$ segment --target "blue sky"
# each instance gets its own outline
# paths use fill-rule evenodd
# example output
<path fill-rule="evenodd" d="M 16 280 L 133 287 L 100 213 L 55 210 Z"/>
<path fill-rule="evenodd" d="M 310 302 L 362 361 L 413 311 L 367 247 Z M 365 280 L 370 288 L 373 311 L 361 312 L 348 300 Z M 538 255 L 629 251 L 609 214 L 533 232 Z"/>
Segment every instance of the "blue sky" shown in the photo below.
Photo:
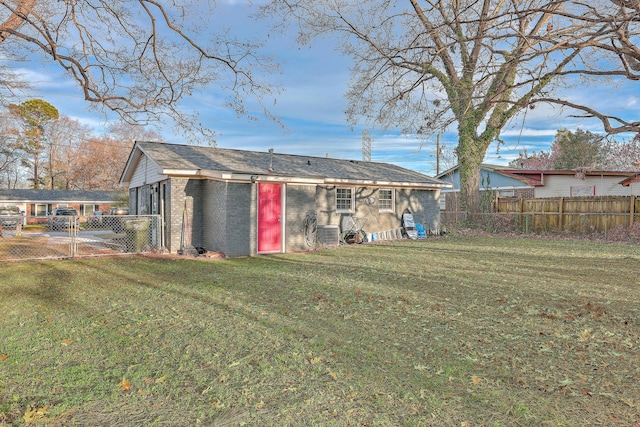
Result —
<path fill-rule="evenodd" d="M 277 152 L 351 159 L 362 159 L 362 127 L 351 128 L 346 121 L 344 111 L 347 105 L 343 95 L 347 88 L 350 61 L 334 50 L 334 42 L 330 39 L 317 40 L 305 47 L 297 46 L 293 37 L 269 37 L 266 48 L 282 65 L 282 74 L 271 78 L 285 89 L 277 98 L 277 103 L 270 110 L 281 119 L 287 130 L 267 119 L 256 122 L 237 117 L 223 105 L 222 96 L 213 89 L 195 95 L 185 102 L 185 107 L 199 111 L 202 123 L 216 131 L 218 147 L 266 151 L 272 147 Z M 577 127 L 595 132 L 602 131 L 599 122 L 568 118 L 570 112 L 557 112 L 541 106 L 514 120 L 502 133 L 503 144 L 498 151 L 496 143 L 489 148 L 484 162 L 505 165 L 523 149 L 534 151 L 547 150 L 557 130 L 563 127 L 574 131 Z M 32 95 L 46 100 L 58 108 L 61 114 L 74 118 L 97 129 L 103 127 L 105 119 L 101 114 L 92 111 L 83 99 L 79 90 L 58 70 L 34 64 L 26 72 L 37 89 Z M 393 131 L 380 132 L 372 129 L 372 160 L 392 163 L 435 176 L 435 136 L 425 141 Z M 622 87 L 612 88 L 608 87 L 573 90 L 566 95 L 575 100 L 584 100 L 595 107 L 615 106 L 618 113 L 636 120 L 639 92 L 637 85 L 629 83 Z M 256 22 L 242 17 L 246 14 L 245 2 L 229 0 L 220 3 L 219 21 L 227 23 L 238 36 L 257 34 L 261 31 Z M 448 133 L 441 135 L 441 142 L 449 151 L 454 148 L 457 140 L 454 127 Z M 167 141 L 178 143 L 186 142 L 168 127 L 160 130 Z M 441 170 L 451 165 L 443 161 Z"/>

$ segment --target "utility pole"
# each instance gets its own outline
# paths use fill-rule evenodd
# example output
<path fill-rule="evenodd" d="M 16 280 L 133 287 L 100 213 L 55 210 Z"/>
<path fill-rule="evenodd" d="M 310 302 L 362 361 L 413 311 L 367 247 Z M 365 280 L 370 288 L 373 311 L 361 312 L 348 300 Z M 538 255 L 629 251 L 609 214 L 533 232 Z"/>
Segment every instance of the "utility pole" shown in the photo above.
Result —
<path fill-rule="evenodd" d="M 440 134 L 437 135 L 436 148 L 436 176 L 438 176 L 440 172 L 440 157 L 441 153 L 440 142 Z"/>
<path fill-rule="evenodd" d="M 366 129 L 362 131 L 362 160 L 365 161 L 371 161 L 371 151 L 372 141 L 370 133 L 367 129 Z"/>

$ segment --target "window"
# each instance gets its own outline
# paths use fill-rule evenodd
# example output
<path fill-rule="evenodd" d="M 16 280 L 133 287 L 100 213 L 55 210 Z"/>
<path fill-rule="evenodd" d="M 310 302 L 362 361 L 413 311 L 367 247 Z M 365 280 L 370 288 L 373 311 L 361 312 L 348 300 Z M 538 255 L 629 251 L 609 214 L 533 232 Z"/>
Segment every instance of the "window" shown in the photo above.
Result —
<path fill-rule="evenodd" d="M 49 214 L 48 213 L 52 211 L 52 205 L 48 204 L 32 204 L 31 207 L 31 216 L 40 217 L 45 217 Z"/>
<path fill-rule="evenodd" d="M 337 212 L 351 212 L 354 207 L 354 193 L 353 188 L 341 187 L 336 188 L 336 208 Z"/>
<path fill-rule="evenodd" d="M 395 211 L 394 189 L 379 189 L 378 194 L 378 206 L 380 211 Z"/>
<path fill-rule="evenodd" d="M 81 208 L 81 215 L 85 216 L 89 216 L 93 214 L 94 211 L 99 211 L 99 205 L 89 204 L 83 204 Z"/>
<path fill-rule="evenodd" d="M 585 196 L 595 196 L 596 194 L 596 190 L 595 186 L 585 185 L 581 185 L 583 186 L 570 186 L 570 197 Z"/>

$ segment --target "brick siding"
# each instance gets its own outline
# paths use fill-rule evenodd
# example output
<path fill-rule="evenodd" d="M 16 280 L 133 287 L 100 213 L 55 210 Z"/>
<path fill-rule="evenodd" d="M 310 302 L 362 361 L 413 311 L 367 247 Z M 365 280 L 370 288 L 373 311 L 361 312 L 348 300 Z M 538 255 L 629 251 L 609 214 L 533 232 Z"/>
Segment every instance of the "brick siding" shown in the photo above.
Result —
<path fill-rule="evenodd" d="M 166 212 L 167 229 L 166 240 L 167 248 L 174 253 L 180 249 L 182 239 L 196 247 L 201 246 L 210 251 L 220 252 L 229 257 L 255 255 L 257 251 L 257 183 L 239 183 L 171 178 L 167 187 Z M 367 204 L 367 198 L 374 197 L 377 201 L 378 187 L 355 187 L 356 196 L 355 211 L 351 214 L 337 213 L 335 207 L 336 187 L 288 184 L 283 187 L 285 192 L 285 221 L 284 234 L 285 247 L 288 252 L 307 250 L 303 226 L 306 213 L 311 210 L 315 211 L 319 225 L 341 225 L 343 217 L 350 215 L 367 219 L 363 231 L 374 232 L 401 227 L 403 210 L 408 209 L 413 213 L 415 221 L 421 223 L 429 230 L 440 226 L 439 204 L 434 190 L 395 189 L 395 208 L 393 212 L 379 212 L 377 203 Z M 188 236 L 182 236 L 183 214 L 186 205 L 187 214 Z"/>

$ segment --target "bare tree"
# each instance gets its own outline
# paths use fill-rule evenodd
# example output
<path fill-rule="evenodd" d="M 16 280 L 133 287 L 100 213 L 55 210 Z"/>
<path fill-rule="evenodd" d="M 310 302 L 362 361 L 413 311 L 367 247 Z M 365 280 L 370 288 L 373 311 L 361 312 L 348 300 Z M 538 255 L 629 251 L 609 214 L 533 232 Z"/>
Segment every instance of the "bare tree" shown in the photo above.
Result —
<path fill-rule="evenodd" d="M 523 169 L 591 169 L 615 171 L 640 171 L 640 138 L 637 134 L 635 138 L 623 140 L 608 138 L 579 129 L 575 133 L 564 129 L 558 131 L 549 151 L 534 152 L 530 154 L 525 150 L 520 151 L 518 158 L 509 163 L 511 167 Z"/>
<path fill-rule="evenodd" d="M 94 0 L 72 1 L 44 0 L 0 0 L 0 48 L 7 58 L 22 58 L 28 55 L 42 62 L 56 64 L 79 85 L 85 99 L 98 108 L 116 112 L 127 122 L 144 124 L 169 116 L 175 123 L 188 131 L 199 130 L 206 135 L 212 135 L 198 122 L 197 113 L 186 113 L 178 109 L 179 101 L 199 90 L 215 85 L 226 92 L 228 105 L 241 115 L 250 115 L 245 108 L 245 99 L 250 98 L 259 101 L 265 115 L 272 118 L 263 103 L 264 96 L 273 92 L 274 88 L 264 83 L 257 77 L 276 69 L 270 58 L 258 54 L 259 43 L 237 39 L 231 36 L 226 27 L 211 28 L 210 21 L 216 10 L 216 0 L 193 2 L 181 0 L 158 1 L 154 0 Z"/>
<path fill-rule="evenodd" d="M 74 160 L 73 172 L 70 176 L 72 180 L 73 188 L 89 190 L 119 190 L 119 180 L 131 150 L 136 140 L 163 141 L 162 137 L 156 133 L 140 126 L 132 125 L 122 122 L 116 122 L 110 126 L 106 135 L 95 135 L 80 142 Z"/>
<path fill-rule="evenodd" d="M 20 154 L 19 145 L 17 139 L 17 133 L 14 126 L 15 121 L 13 116 L 7 112 L 0 115 L 0 185 L 4 188 L 11 188 L 16 185 L 17 165 L 19 164 Z"/>
<path fill-rule="evenodd" d="M 115 140 L 121 141 L 125 147 L 125 155 L 127 155 L 136 141 L 152 141 L 161 142 L 165 140 L 161 135 L 154 131 L 143 127 L 143 126 L 131 124 L 121 121 L 110 123 L 108 130 L 109 137 Z"/>
<path fill-rule="evenodd" d="M 128 124 L 124 122 L 115 122 L 110 125 L 107 133 L 103 135 L 94 134 L 91 129 L 75 120 L 63 116 L 57 121 L 49 138 L 53 143 L 50 152 L 54 154 L 51 169 L 54 173 L 55 188 L 86 190 L 114 190 L 119 189 L 119 180 L 129 154 L 136 140 L 145 140 L 162 141 L 162 137 L 156 133 L 148 130 L 141 126 Z"/>
<path fill-rule="evenodd" d="M 640 135 L 636 135 L 635 137 L 627 140 L 620 141 L 610 139 L 603 148 L 605 160 L 603 167 L 609 170 L 628 171 L 632 171 L 636 172 L 640 171 Z"/>
<path fill-rule="evenodd" d="M 47 160 L 45 168 L 47 176 L 48 188 L 53 189 L 72 189 L 74 171 L 78 166 L 82 143 L 92 137 L 92 130 L 87 126 L 82 124 L 77 120 L 72 119 L 66 116 L 62 116 L 51 124 L 47 130 L 47 151 L 46 149 Z"/>
<path fill-rule="evenodd" d="M 562 89 L 568 85 L 605 84 L 640 79 L 640 49 L 634 43 L 640 33 L 640 3 L 636 0 L 551 1 L 541 0 L 508 1 L 496 0 L 381 0 L 341 1 L 273 0 L 263 10 L 283 16 L 283 24 L 296 21 L 303 44 L 316 36 L 329 33 L 342 35 L 341 51 L 353 58 L 352 79 L 346 95 L 348 101 L 347 118 L 354 124 L 362 119 L 382 128 L 398 128 L 407 133 L 428 134 L 440 132 L 451 125 L 457 126 L 458 139 L 457 152 L 461 177 L 461 193 L 464 210 L 473 211 L 479 206 L 480 165 L 490 144 L 500 138 L 501 130 L 521 113 L 541 103 L 547 103 L 580 116 L 599 119 L 607 134 L 640 130 L 640 122 L 630 122 L 588 105 L 581 105 L 562 96 Z"/>

